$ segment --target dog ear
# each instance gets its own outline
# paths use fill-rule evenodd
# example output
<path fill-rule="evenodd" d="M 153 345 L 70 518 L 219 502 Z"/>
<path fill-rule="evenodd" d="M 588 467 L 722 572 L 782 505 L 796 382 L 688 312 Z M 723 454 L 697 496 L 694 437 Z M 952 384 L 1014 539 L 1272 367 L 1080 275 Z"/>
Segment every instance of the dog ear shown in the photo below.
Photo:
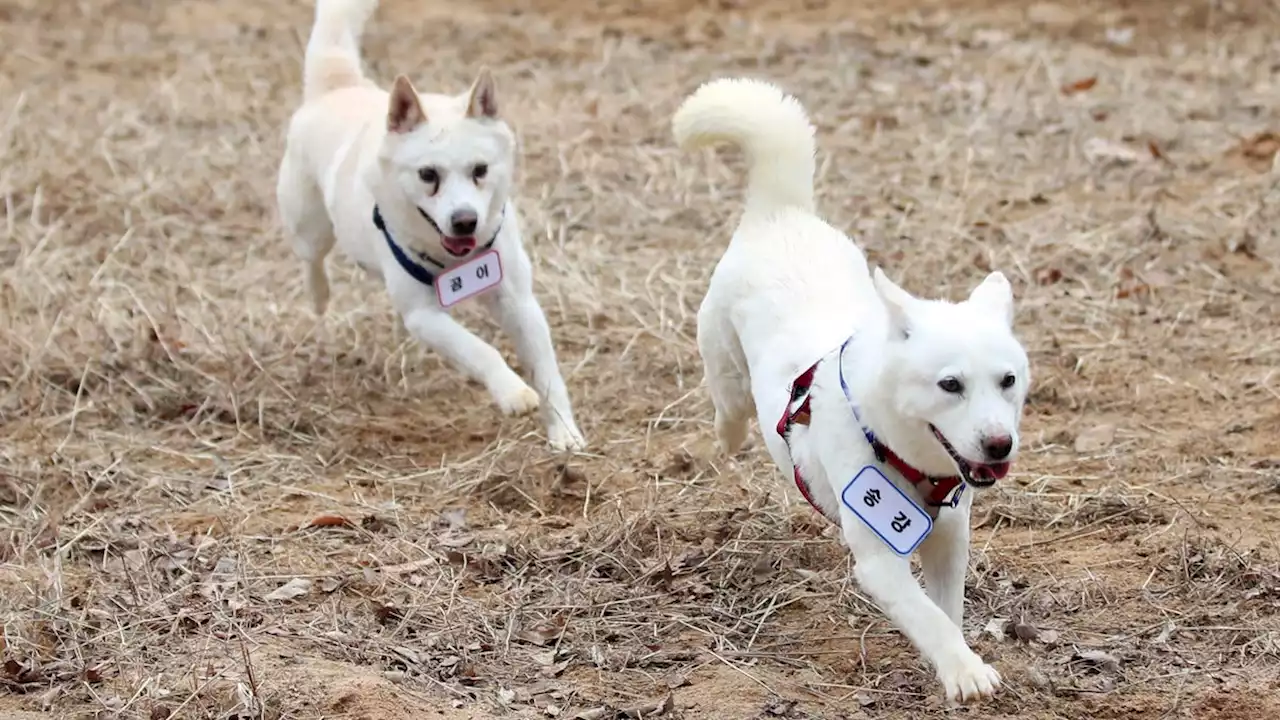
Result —
<path fill-rule="evenodd" d="M 887 309 L 891 327 L 891 332 L 900 337 L 905 338 L 910 334 L 910 310 L 916 299 L 888 278 L 881 268 L 877 267 L 873 274 L 873 283 L 875 290 Z"/>
<path fill-rule="evenodd" d="M 410 132 L 426 122 L 426 115 L 421 105 L 419 97 L 408 78 L 403 75 L 398 75 L 395 79 L 391 90 L 387 120 L 387 130 L 392 133 L 402 134 Z"/>
<path fill-rule="evenodd" d="M 988 308 L 998 313 L 1000 318 L 1008 325 L 1012 327 L 1014 310 L 1013 305 L 1013 294 L 1011 285 L 1005 276 L 999 271 L 992 271 L 971 293 L 968 302 Z"/>
<path fill-rule="evenodd" d="M 467 118 L 481 118 L 494 119 L 498 117 L 498 107 L 496 99 L 496 87 L 490 70 L 486 67 L 482 67 L 469 92 L 467 112 Z"/>

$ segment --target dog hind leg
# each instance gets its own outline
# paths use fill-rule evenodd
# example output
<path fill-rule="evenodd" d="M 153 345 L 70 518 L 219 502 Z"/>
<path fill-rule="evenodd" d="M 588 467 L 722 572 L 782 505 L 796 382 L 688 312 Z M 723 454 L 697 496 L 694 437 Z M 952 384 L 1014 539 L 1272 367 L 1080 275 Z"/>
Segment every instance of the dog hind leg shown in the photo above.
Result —
<path fill-rule="evenodd" d="M 330 294 L 330 288 L 325 268 L 325 259 L 334 246 L 336 241 L 332 224 L 324 205 L 323 196 L 319 188 L 296 164 L 287 154 L 280 167 L 277 189 L 277 198 L 281 221 L 297 255 L 303 260 L 305 286 L 316 314 L 323 315 L 326 311 Z"/>
<path fill-rule="evenodd" d="M 699 318 L 697 337 L 700 354 L 703 360 L 705 376 L 715 412 L 715 430 L 722 451 L 727 455 L 735 455 L 744 444 L 749 430 L 749 420 L 754 411 L 754 405 L 748 381 L 738 367 L 729 344 L 733 337 L 731 329 L 716 323 L 708 317 Z"/>

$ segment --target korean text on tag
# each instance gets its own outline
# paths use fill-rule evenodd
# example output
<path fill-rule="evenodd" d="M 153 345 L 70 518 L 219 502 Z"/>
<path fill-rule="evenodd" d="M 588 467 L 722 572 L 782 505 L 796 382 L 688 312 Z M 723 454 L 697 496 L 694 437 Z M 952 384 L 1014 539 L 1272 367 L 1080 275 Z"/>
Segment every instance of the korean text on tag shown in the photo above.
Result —
<path fill-rule="evenodd" d="M 845 488 L 842 494 L 842 502 L 896 553 L 902 556 L 909 556 L 931 531 L 933 522 L 929 515 L 896 486 L 876 466 L 867 466 L 862 469 Z"/>
<path fill-rule="evenodd" d="M 482 293 L 500 284 L 503 278 L 502 259 L 497 251 L 491 249 L 462 264 L 438 275 L 435 285 L 441 308 L 448 308 L 462 301 Z"/>

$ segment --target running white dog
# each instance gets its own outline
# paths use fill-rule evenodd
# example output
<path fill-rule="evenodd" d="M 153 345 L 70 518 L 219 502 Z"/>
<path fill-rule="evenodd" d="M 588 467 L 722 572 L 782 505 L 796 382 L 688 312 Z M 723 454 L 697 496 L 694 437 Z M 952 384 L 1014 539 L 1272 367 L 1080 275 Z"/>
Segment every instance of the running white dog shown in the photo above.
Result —
<path fill-rule="evenodd" d="M 861 251 L 849 238 L 814 215 L 815 133 L 800 102 L 767 83 L 729 78 L 707 83 L 688 98 L 673 118 L 674 136 L 684 149 L 728 141 L 744 149 L 750 166 L 744 215 L 712 277 L 698 316 L 697 339 L 714 408 L 716 434 L 725 453 L 737 452 L 745 440 L 751 415 L 756 414 L 772 457 L 817 509 L 838 525 L 856 560 L 856 581 L 934 667 L 950 701 L 990 695 L 999 687 L 1000 675 L 968 647 L 961 630 L 972 496 L 966 485 L 988 486 L 1005 475 L 1018 450 L 1018 429 L 1029 382 L 1028 356 L 1012 333 L 1013 290 L 1002 273 L 993 272 L 960 304 L 914 298 L 877 269 L 873 278 Z M 911 575 L 910 554 L 919 547 L 927 594 Z"/>
<path fill-rule="evenodd" d="M 586 444 L 574 421 L 568 394 L 557 363 L 548 325 L 532 289 L 532 265 L 522 243 L 512 189 L 515 166 L 515 136 L 500 116 L 491 73 L 483 69 L 466 95 L 418 94 L 405 75 L 398 76 L 388 94 L 363 74 L 359 45 L 362 28 L 377 6 L 376 0 L 318 0 L 313 30 L 305 54 L 303 103 L 291 119 L 276 192 L 283 224 L 304 264 L 305 282 L 317 313 L 325 312 L 330 292 L 323 262 L 335 243 L 356 263 L 381 278 L 408 331 L 469 376 L 483 383 L 501 410 L 509 414 L 529 412 L 540 405 L 549 443 L 554 450 L 581 449 Z M 447 308 L 476 294 L 515 342 L 518 359 L 532 375 L 536 392 L 508 366 L 497 350 L 454 321 Z"/>

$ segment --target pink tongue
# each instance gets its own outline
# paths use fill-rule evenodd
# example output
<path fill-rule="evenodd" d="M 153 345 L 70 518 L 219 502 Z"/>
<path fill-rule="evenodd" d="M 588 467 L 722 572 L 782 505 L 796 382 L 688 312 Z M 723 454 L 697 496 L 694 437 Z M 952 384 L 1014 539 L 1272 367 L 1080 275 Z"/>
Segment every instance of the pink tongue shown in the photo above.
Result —
<path fill-rule="evenodd" d="M 446 238 L 443 239 L 443 243 L 450 252 L 460 255 L 471 251 L 475 246 L 475 242 L 474 238 Z"/>

